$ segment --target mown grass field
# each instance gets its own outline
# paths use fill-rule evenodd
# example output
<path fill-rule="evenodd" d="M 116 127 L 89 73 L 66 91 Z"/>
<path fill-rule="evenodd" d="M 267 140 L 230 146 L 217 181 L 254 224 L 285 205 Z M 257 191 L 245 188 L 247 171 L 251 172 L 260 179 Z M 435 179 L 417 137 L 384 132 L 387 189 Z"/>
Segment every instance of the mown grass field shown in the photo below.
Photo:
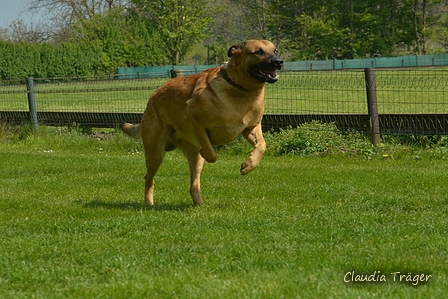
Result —
<path fill-rule="evenodd" d="M 202 177 L 203 196 L 207 206 L 203 208 L 193 207 L 188 192 L 188 166 L 178 151 L 168 153 L 156 179 L 155 208 L 142 205 L 144 164 L 141 144 L 118 133 L 105 135 L 100 140 L 63 128 L 41 128 L 39 133 L 0 133 L 0 298 L 443 298 L 448 290 L 448 217 L 448 196 L 447 147 L 421 148 L 383 144 L 379 152 L 367 156 L 338 154 L 298 156 L 276 156 L 268 152 L 257 170 L 245 177 L 239 176 L 239 165 L 246 157 L 238 150 L 245 147 L 238 144 L 220 149 L 217 163 L 205 165 Z M 346 282 L 352 271 L 359 274 L 384 273 L 387 282 Z M 396 272 L 413 277 L 420 274 L 431 275 L 428 282 L 401 282 L 391 274 Z"/>
<path fill-rule="evenodd" d="M 349 71 L 319 71 L 297 72 L 282 72 L 278 83 L 266 86 L 266 113 L 329 114 L 367 114 L 367 106 L 364 73 L 361 69 Z M 142 112 L 150 95 L 168 79 L 139 79 L 141 80 L 96 81 L 44 84 L 35 83 L 37 109 L 41 111 L 94 112 Z M 447 69 L 421 69 L 403 70 L 376 70 L 378 108 L 380 113 L 448 113 L 448 82 Z M 16 86 L 0 85 L 0 110 L 28 110 L 28 105 L 25 86 Z"/>

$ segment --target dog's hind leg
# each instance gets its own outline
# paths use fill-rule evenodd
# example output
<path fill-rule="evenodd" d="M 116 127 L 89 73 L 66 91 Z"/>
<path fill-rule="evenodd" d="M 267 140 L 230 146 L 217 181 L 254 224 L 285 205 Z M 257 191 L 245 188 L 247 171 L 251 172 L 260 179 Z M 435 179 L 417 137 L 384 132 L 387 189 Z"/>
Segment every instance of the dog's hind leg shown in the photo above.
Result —
<path fill-rule="evenodd" d="M 142 126 L 142 139 L 144 147 L 147 172 L 145 176 L 145 203 L 148 205 L 154 205 L 154 178 L 163 161 L 165 155 L 165 151 L 167 135 L 166 129 L 161 123 L 156 126 L 155 124 L 156 120 L 153 119 L 152 123 L 150 127 L 146 126 Z"/>
<path fill-rule="evenodd" d="M 259 164 L 264 153 L 266 149 L 266 143 L 262 135 L 261 122 L 255 128 L 249 128 L 242 132 L 242 136 L 254 147 L 247 160 L 241 164 L 241 174 L 243 175 L 247 174 L 253 170 Z"/>
<path fill-rule="evenodd" d="M 204 163 L 204 158 L 199 154 L 198 149 L 189 144 L 183 143 L 179 145 L 179 148 L 187 159 L 189 165 L 190 171 L 190 194 L 193 200 L 193 203 L 198 206 L 203 206 L 204 204 L 201 196 L 200 189 L 200 176 Z"/>

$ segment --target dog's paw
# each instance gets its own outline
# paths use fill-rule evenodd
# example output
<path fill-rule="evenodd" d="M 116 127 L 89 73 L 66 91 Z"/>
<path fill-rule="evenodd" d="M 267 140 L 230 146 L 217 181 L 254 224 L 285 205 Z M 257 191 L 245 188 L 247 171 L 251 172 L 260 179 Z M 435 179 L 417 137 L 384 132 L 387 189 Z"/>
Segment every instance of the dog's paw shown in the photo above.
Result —
<path fill-rule="evenodd" d="M 240 171 L 241 175 L 245 175 L 252 171 L 255 167 L 254 165 L 247 161 L 246 161 L 241 164 L 241 168 Z"/>

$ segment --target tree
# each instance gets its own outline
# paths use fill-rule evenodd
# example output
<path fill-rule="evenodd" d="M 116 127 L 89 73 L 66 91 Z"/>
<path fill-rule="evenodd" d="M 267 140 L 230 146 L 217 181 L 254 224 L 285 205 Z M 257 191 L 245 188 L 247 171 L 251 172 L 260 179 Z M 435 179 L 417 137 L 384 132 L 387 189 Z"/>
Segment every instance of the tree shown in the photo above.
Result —
<path fill-rule="evenodd" d="M 79 20 L 93 20 L 97 14 L 103 14 L 112 8 L 119 7 L 124 8 L 128 6 L 129 4 L 127 0 L 49 0 L 27 0 L 28 6 L 28 10 L 32 12 L 37 12 L 42 11 L 46 12 L 51 23 L 51 37 L 55 43 L 61 43 L 68 40 L 72 34 L 71 30 L 73 24 Z"/>
<path fill-rule="evenodd" d="M 136 10 L 140 15 L 148 20 L 156 28 L 160 35 L 165 48 L 168 52 L 169 59 L 170 63 L 175 65 L 179 63 L 197 42 L 201 41 L 205 36 L 204 32 L 207 27 L 212 21 L 210 8 L 208 0 L 132 0 Z"/>
<path fill-rule="evenodd" d="M 392 56 L 397 54 L 396 45 L 405 45 L 415 53 L 428 53 L 429 40 L 440 40 L 442 32 L 436 32 L 435 28 L 444 28 L 441 24 L 441 20 L 448 8 L 447 0 L 316 0 L 312 1 L 302 0 L 274 0 L 269 2 L 267 10 L 269 14 L 266 18 L 270 36 L 281 41 L 284 46 L 292 53 L 292 57 L 303 59 L 311 59 L 323 57 L 352 58 L 371 56 Z M 254 0 L 241 0 L 248 3 Z"/>
<path fill-rule="evenodd" d="M 447 8 L 447 4 L 445 0 L 413 0 L 412 6 L 413 26 L 413 31 L 415 47 L 415 52 L 419 54 L 426 54 L 428 51 L 428 41 L 431 37 L 431 32 L 436 33 L 430 28 L 435 28 L 440 27 L 441 22 L 440 21 L 443 13 L 447 14 L 446 13 Z M 435 34 L 434 37 L 437 37 L 441 35 Z"/>
<path fill-rule="evenodd" d="M 444 18 L 433 28 L 433 30 L 432 34 L 436 37 L 437 41 L 441 44 L 443 52 L 448 53 L 448 16 L 444 14 Z"/>
<path fill-rule="evenodd" d="M 213 64 L 223 63 L 229 59 L 227 52 L 230 46 L 245 40 L 262 38 L 263 34 L 258 31 L 257 28 L 254 28 L 250 18 L 246 17 L 251 14 L 247 9 L 245 1 L 225 0 L 219 0 L 209 3 L 210 7 L 214 12 L 213 17 L 213 21 L 206 27 L 206 34 L 207 38 L 203 41 L 208 50 L 208 63 Z"/>
<path fill-rule="evenodd" d="M 10 25 L 9 36 L 9 40 L 13 42 L 25 42 L 37 44 L 40 44 L 48 41 L 49 37 L 45 28 L 44 24 L 36 24 L 32 23 L 28 25 L 22 20 L 17 19 L 12 21 Z"/>
<path fill-rule="evenodd" d="M 271 15 L 270 8 L 270 1 L 266 0 L 231 0 L 231 6 L 235 7 L 240 12 L 241 18 L 247 25 L 248 31 L 243 32 L 250 37 L 245 39 L 248 39 L 254 37 L 264 39 L 271 39 L 271 35 L 268 26 L 269 20 L 268 20 Z"/>
<path fill-rule="evenodd" d="M 156 46 L 161 43 L 159 35 L 153 28 L 148 28 L 146 23 L 138 16 L 129 14 L 122 8 L 112 8 L 102 14 L 95 14 L 92 19 L 78 20 L 72 27 L 73 34 L 71 41 L 95 48 L 101 55 L 99 67 L 99 73 L 111 73 L 116 71 L 118 67 L 148 66 L 153 65 L 160 65 L 167 61 L 163 50 Z"/>
<path fill-rule="evenodd" d="M 0 41 L 5 41 L 9 40 L 9 32 L 8 28 L 4 28 L 0 27 Z"/>
<path fill-rule="evenodd" d="M 305 14 L 303 14 L 296 18 L 299 30 L 297 34 L 297 40 L 301 45 L 301 51 L 302 59 L 317 59 L 322 60 L 340 58 L 345 58 L 347 43 L 350 37 L 350 33 L 348 29 L 338 27 L 336 19 L 329 17 L 314 15 L 316 16 L 311 17 Z"/>

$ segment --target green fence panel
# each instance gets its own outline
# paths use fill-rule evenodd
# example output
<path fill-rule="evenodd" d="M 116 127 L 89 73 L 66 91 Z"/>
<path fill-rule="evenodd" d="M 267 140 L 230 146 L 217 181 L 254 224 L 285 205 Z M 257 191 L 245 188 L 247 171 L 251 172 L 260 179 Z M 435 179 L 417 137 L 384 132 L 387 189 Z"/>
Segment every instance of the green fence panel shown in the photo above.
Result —
<path fill-rule="evenodd" d="M 382 57 L 347 60 L 313 60 L 286 62 L 284 64 L 284 71 L 290 71 L 326 70 L 354 69 L 377 68 L 421 67 L 428 66 L 448 66 L 448 53 L 444 54 L 424 55 L 412 55 L 396 57 Z M 219 66 L 217 65 L 204 65 L 182 66 L 172 66 L 146 67 L 118 68 L 119 79 L 140 78 L 163 78 L 170 77 L 173 71 L 180 74 L 187 75 L 199 73 L 209 68 Z"/>
<path fill-rule="evenodd" d="M 118 68 L 118 79 L 133 79 L 156 78 L 167 78 L 172 76 L 172 72 L 179 73 L 183 75 L 187 75 L 196 74 L 213 67 L 217 66 L 219 65 L 204 65 L 182 66 L 176 66 L 173 65 L 169 66 L 147 67 Z"/>

